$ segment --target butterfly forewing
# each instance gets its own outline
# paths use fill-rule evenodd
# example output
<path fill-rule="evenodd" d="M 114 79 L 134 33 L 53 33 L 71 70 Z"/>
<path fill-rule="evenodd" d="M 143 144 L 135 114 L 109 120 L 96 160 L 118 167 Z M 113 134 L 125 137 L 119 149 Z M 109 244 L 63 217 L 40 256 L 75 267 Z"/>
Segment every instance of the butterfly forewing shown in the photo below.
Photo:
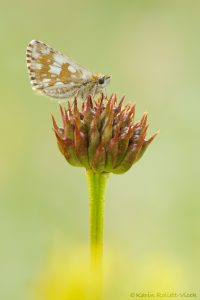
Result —
<path fill-rule="evenodd" d="M 84 83 L 92 78 L 92 73 L 88 70 L 74 62 L 70 59 L 59 52 L 54 50 L 47 45 L 38 41 L 34 40 L 29 43 L 27 50 L 27 63 L 30 80 L 33 88 L 34 89 L 52 97 L 59 98 L 63 98 L 67 97 L 74 96 Z"/>

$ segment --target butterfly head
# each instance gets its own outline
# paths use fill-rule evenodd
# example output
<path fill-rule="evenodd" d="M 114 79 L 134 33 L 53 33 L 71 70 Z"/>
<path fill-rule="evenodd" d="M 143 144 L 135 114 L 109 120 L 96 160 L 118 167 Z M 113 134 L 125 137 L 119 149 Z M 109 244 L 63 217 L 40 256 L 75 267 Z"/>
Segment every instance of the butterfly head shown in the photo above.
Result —
<path fill-rule="evenodd" d="M 111 77 L 111 76 L 100 74 L 98 75 L 97 84 L 97 92 L 99 92 L 104 89 L 106 88 L 110 81 Z"/>

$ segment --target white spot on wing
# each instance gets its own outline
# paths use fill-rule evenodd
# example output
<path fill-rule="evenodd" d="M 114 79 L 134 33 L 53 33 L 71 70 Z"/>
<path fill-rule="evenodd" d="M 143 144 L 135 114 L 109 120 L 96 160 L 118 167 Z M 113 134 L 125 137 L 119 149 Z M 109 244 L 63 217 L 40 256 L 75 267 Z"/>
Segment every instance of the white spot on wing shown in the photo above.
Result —
<path fill-rule="evenodd" d="M 59 67 L 60 69 L 61 65 L 59 63 L 54 61 L 53 66 Z"/>
<path fill-rule="evenodd" d="M 67 63 L 67 61 L 65 57 L 60 54 L 56 53 L 55 55 L 54 53 L 54 58 L 55 62 L 56 62 L 61 65 L 64 63 Z"/>
<path fill-rule="evenodd" d="M 50 66 L 49 73 L 58 74 L 60 74 L 61 68 L 56 66 Z"/>
<path fill-rule="evenodd" d="M 42 54 L 47 55 L 50 53 L 50 49 L 46 47 L 41 50 Z"/>
<path fill-rule="evenodd" d="M 38 52 L 34 49 L 32 52 L 32 56 L 34 59 L 38 59 L 40 55 L 39 52 Z"/>
<path fill-rule="evenodd" d="M 57 82 L 56 81 L 55 86 L 62 86 L 64 84 L 61 82 Z"/>
<path fill-rule="evenodd" d="M 36 40 L 31 40 L 29 44 L 30 45 L 35 46 L 33 45 L 37 45 L 38 41 Z"/>
<path fill-rule="evenodd" d="M 76 73 L 76 68 L 71 65 L 68 67 L 68 70 L 73 73 Z"/>
<path fill-rule="evenodd" d="M 33 63 L 33 68 L 37 69 L 38 70 L 42 68 L 42 64 L 36 63 L 34 65 Z"/>
<path fill-rule="evenodd" d="M 87 77 L 85 73 L 82 73 L 82 79 L 85 79 L 83 80 L 87 79 Z"/>

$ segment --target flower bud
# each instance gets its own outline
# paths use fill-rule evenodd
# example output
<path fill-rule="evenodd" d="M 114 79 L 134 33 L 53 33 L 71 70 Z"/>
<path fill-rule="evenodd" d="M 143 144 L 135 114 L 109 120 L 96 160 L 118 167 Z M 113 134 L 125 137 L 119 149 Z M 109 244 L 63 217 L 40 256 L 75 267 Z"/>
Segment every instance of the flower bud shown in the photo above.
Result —
<path fill-rule="evenodd" d="M 148 139 L 146 139 L 147 127 L 147 113 L 144 113 L 140 121 L 136 123 L 134 121 L 135 109 L 135 105 L 132 106 L 129 104 L 122 106 L 124 99 L 123 97 L 118 105 L 116 96 L 111 96 L 109 100 L 102 95 L 97 101 L 92 100 L 90 96 L 83 103 L 81 109 L 78 108 L 76 97 L 72 106 L 68 102 L 68 108 L 64 109 L 60 106 L 61 115 L 63 124 L 60 129 L 52 115 L 53 125 L 53 129 L 56 136 L 59 149 L 69 163 L 74 166 L 84 167 L 91 170 L 96 173 L 110 173 L 121 174 L 127 171 L 136 162 L 141 158 L 149 145 L 154 139 L 158 133 L 156 133 Z"/>

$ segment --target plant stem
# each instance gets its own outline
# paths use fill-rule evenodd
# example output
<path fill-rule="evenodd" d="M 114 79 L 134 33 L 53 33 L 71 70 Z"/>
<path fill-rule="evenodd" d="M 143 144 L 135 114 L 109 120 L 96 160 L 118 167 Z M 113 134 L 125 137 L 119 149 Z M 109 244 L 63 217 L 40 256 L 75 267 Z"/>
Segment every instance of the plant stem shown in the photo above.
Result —
<path fill-rule="evenodd" d="M 106 184 L 108 177 L 108 173 L 95 173 L 91 170 L 87 170 L 87 175 L 89 191 L 90 203 L 90 238 L 91 260 L 91 267 L 97 271 L 101 273 L 102 266 L 103 248 L 103 237 L 104 215 L 104 201 Z"/>

